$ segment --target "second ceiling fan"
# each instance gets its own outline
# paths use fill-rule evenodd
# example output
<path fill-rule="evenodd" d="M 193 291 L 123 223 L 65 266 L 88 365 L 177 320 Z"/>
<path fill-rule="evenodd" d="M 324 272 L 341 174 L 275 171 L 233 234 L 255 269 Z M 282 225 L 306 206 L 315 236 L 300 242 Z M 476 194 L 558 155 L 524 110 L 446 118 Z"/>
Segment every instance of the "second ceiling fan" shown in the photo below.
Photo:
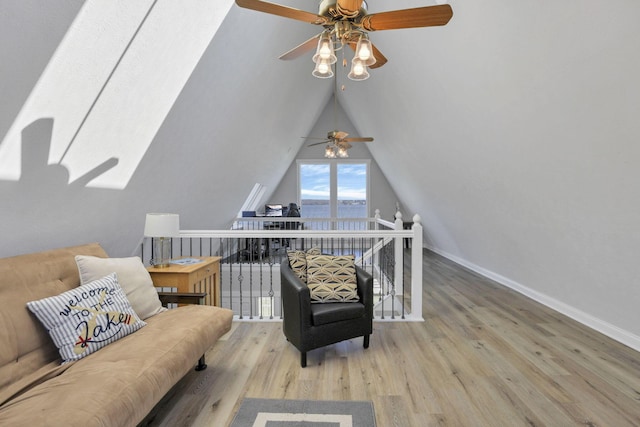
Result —
<path fill-rule="evenodd" d="M 427 6 L 369 14 L 367 3 L 363 0 L 324 0 L 320 2 L 318 13 L 314 13 L 294 8 L 260 0 L 235 0 L 238 6 L 266 13 L 297 20 L 325 27 L 324 31 L 297 46 L 279 57 L 284 60 L 295 59 L 318 46 L 318 51 L 314 59 L 317 65 L 321 65 L 319 40 L 324 38 L 339 41 L 342 47 L 347 44 L 355 51 L 354 66 L 358 60 L 362 62 L 359 66 L 380 67 L 388 61 L 377 48 L 369 42 L 367 32 L 397 29 L 437 26 L 447 25 L 453 14 L 451 6 L 447 4 Z M 359 52 L 362 39 L 366 45 L 365 53 Z M 314 75 L 318 77 L 331 77 L 330 73 L 318 74 L 314 71 Z M 328 63 L 324 64 L 324 68 L 336 61 L 334 54 Z"/>
<path fill-rule="evenodd" d="M 338 157 L 343 158 L 349 157 L 347 149 L 353 148 L 350 143 L 361 142 L 370 142 L 374 141 L 374 137 L 348 137 L 349 134 L 343 131 L 337 130 L 337 74 L 334 80 L 333 97 L 334 104 L 333 109 L 334 130 L 328 132 L 326 138 L 314 137 L 302 137 L 308 140 L 320 140 L 320 141 L 309 144 L 308 147 L 324 144 L 327 144 L 325 150 L 325 157 L 330 158 L 334 158 Z"/>
<path fill-rule="evenodd" d="M 308 137 L 305 139 L 322 139 L 322 141 L 312 143 L 308 145 L 309 147 L 323 144 L 327 144 L 325 151 L 325 157 L 331 158 L 340 157 L 344 158 L 348 157 L 347 150 L 352 147 L 350 143 L 353 142 L 371 142 L 375 139 L 371 137 L 354 137 L 348 138 L 349 133 L 337 130 L 328 132 L 326 140 L 325 138 Z"/>

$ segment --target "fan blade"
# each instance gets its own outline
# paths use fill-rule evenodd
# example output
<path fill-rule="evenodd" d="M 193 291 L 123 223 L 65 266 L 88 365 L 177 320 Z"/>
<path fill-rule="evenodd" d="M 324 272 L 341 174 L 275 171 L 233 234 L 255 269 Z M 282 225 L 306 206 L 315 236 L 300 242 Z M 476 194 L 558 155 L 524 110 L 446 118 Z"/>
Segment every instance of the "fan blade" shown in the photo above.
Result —
<path fill-rule="evenodd" d="M 317 41 L 321 34 L 319 34 L 306 41 L 285 53 L 280 56 L 279 59 L 284 60 L 290 60 L 295 59 L 310 51 L 316 47 L 318 42 Z"/>
<path fill-rule="evenodd" d="M 339 148 L 348 149 L 353 147 L 349 144 L 350 143 L 343 141 L 345 140 L 335 141 L 335 146 Z"/>
<path fill-rule="evenodd" d="M 376 60 L 376 63 L 370 66 L 369 68 L 373 69 L 378 68 L 386 64 L 387 63 L 387 59 L 378 49 L 373 43 L 372 45 L 373 55 Z"/>
<path fill-rule="evenodd" d="M 334 138 L 338 140 L 342 140 L 349 135 L 348 134 L 348 133 L 341 131 L 336 131 L 334 134 Z"/>
<path fill-rule="evenodd" d="M 347 18 L 353 18 L 357 17 L 360 12 L 361 7 L 364 0 L 337 0 L 336 8 L 339 13 L 343 16 Z"/>
<path fill-rule="evenodd" d="M 313 24 L 320 25 L 327 23 L 327 18 L 313 13 L 293 8 L 259 0 L 236 0 L 236 4 L 241 7 L 257 11 L 297 20 Z"/>
<path fill-rule="evenodd" d="M 348 142 L 370 142 L 374 140 L 374 138 L 370 137 L 365 137 L 357 138 L 359 137 L 355 137 L 351 138 L 346 138 L 341 141 Z"/>
<path fill-rule="evenodd" d="M 323 141 L 314 143 L 308 145 L 308 147 L 316 146 L 317 145 L 326 144 L 330 142 L 329 140 L 327 140 Z"/>
<path fill-rule="evenodd" d="M 424 27 L 447 25 L 453 14 L 450 4 L 441 4 L 443 5 L 428 6 L 416 8 L 377 13 L 364 16 L 360 23 L 365 30 L 370 31 Z"/>
<path fill-rule="evenodd" d="M 373 52 L 372 51 L 373 55 L 376 60 L 374 64 L 369 66 L 369 68 L 373 69 L 378 68 L 386 64 L 387 62 L 387 58 L 380 52 L 376 46 L 373 43 L 371 44 Z M 355 53 L 357 47 L 357 43 L 355 42 L 350 42 L 349 45 Z"/>

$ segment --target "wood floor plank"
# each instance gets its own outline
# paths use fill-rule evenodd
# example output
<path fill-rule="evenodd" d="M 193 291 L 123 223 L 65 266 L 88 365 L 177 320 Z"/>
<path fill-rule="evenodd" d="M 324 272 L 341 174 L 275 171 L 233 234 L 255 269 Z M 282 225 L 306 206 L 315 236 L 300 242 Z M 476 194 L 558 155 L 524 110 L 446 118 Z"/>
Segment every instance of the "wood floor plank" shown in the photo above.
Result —
<path fill-rule="evenodd" d="M 625 358 L 610 355 L 606 347 L 601 344 L 595 345 L 576 339 L 571 335 L 564 333 L 563 334 L 557 333 L 561 338 L 554 340 L 555 346 L 564 349 L 560 357 L 573 359 L 590 371 L 608 382 L 614 387 L 622 392 L 628 397 L 635 400 L 640 401 L 640 377 L 630 377 L 628 374 L 628 368 L 624 364 Z"/>
<path fill-rule="evenodd" d="M 218 427 L 228 426 L 244 397 L 266 398 L 373 401 L 378 427 L 467 426 L 640 426 L 640 354 L 556 312 L 426 250 L 423 265 L 423 302 L 425 322 L 375 322 L 370 348 L 364 350 L 361 337 L 308 352 L 308 368 L 301 369 L 299 352 L 285 339 L 279 322 L 263 323 L 236 322 L 232 332 L 207 351 L 208 369 L 202 372 L 190 372 L 160 403 L 145 422 L 146 426 Z"/>

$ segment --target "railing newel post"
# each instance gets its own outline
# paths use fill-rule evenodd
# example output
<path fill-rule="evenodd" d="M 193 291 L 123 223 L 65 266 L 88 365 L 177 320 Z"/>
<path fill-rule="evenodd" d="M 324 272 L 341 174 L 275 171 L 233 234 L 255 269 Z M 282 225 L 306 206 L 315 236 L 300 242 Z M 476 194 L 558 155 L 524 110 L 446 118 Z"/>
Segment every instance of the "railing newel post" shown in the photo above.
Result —
<path fill-rule="evenodd" d="M 416 213 L 413 218 L 412 232 L 413 232 L 411 248 L 411 284 L 412 294 L 411 303 L 412 307 L 411 314 L 416 320 L 423 320 L 422 305 L 422 286 L 423 288 L 422 264 L 423 228 L 421 221 L 421 217 Z"/>

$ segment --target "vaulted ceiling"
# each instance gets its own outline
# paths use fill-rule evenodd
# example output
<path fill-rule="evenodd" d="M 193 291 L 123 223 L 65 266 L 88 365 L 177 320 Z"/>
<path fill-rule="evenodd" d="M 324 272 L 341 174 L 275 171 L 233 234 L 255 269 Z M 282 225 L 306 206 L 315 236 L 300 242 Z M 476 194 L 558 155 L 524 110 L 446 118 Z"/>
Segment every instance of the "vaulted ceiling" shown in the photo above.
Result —
<path fill-rule="evenodd" d="M 408 212 L 421 215 L 427 244 L 444 255 L 513 286 L 534 292 L 551 304 L 565 305 L 576 315 L 594 319 L 603 331 L 618 328 L 633 342 L 640 334 L 636 305 L 640 298 L 638 261 L 640 202 L 640 81 L 640 25 L 640 3 L 634 1 L 602 2 L 587 0 L 514 2 L 505 0 L 451 1 L 454 18 L 444 27 L 371 32 L 371 39 L 390 61 L 363 82 L 348 82 L 338 70 L 346 91 L 339 93 L 339 103 L 358 134 L 376 137 L 369 150 Z M 0 19 L 0 95 L 0 187 L 5 240 L 4 255 L 38 248 L 35 237 L 62 244 L 97 239 L 113 252 L 124 253 L 138 241 L 133 237 L 115 237 L 113 229 L 135 237 L 142 229 L 144 211 L 179 211 L 185 228 L 222 228 L 235 213 L 256 181 L 274 190 L 284 174 L 331 99 L 332 81 L 313 78 L 311 54 L 293 61 L 278 61 L 279 55 L 319 32 L 320 27 L 239 8 L 229 0 L 172 2 L 163 0 L 99 2 L 24 0 L 2 4 Z M 20 178 L 21 168 L 36 169 L 19 156 L 20 142 L 33 141 L 32 148 L 51 141 L 47 168 L 30 183 Z M 92 172 L 102 177 L 75 189 L 47 178 L 55 164 L 76 181 Z M 369 0 L 369 12 L 416 7 L 431 3 L 418 0 Z M 317 1 L 283 0 L 277 3 L 314 11 Z"/>

